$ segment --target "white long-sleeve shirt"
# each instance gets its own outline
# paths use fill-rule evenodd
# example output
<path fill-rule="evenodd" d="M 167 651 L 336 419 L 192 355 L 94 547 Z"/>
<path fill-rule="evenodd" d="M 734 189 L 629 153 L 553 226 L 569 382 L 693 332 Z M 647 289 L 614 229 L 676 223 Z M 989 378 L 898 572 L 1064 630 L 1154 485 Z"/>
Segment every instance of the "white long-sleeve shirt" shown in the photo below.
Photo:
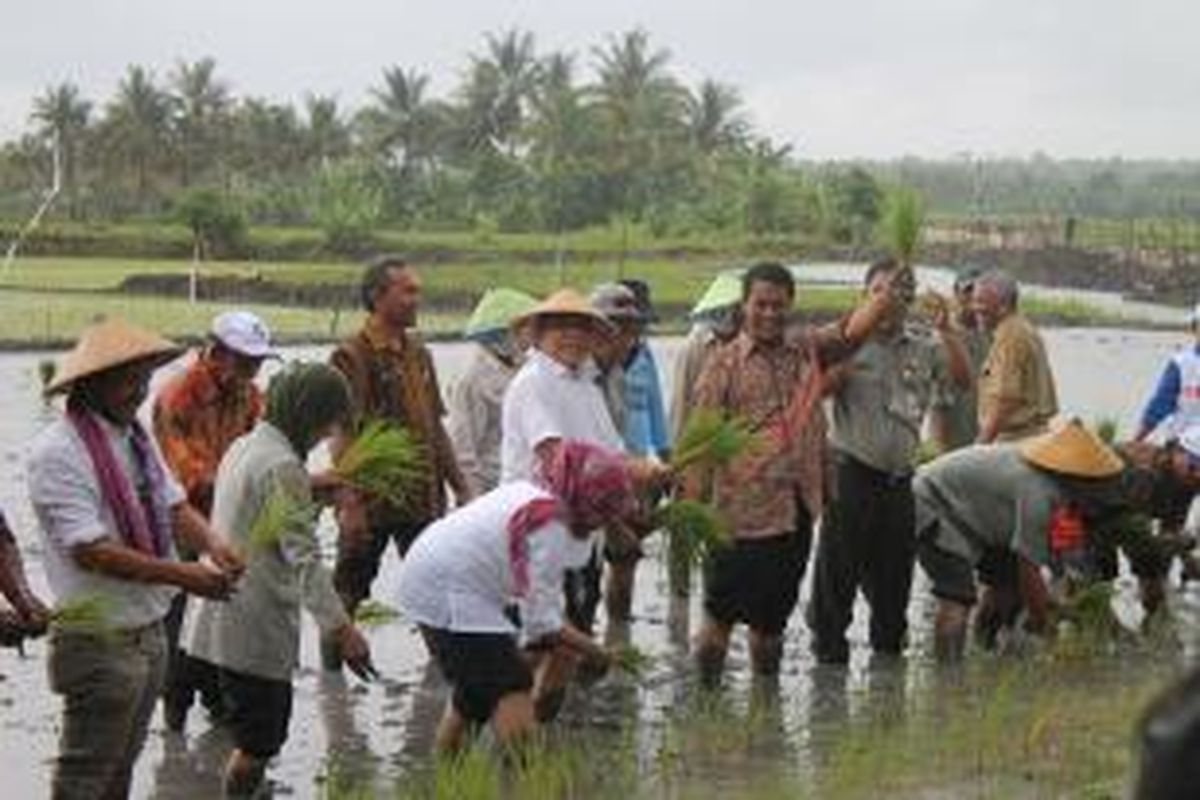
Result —
<path fill-rule="evenodd" d="M 514 578 L 509 556 L 507 523 L 512 514 L 532 499 L 552 496 L 528 481 L 518 480 L 500 486 L 426 528 L 411 546 L 402 564 L 392 598 L 411 621 L 431 627 L 463 633 L 518 633 L 517 628 L 504 611 L 515 602 Z M 592 537 L 581 539 L 573 536 L 561 522 L 551 521 L 529 534 L 529 591 L 519 604 L 523 634 L 532 641 L 562 628 L 562 581 L 565 570 L 585 565 L 593 547 Z"/>

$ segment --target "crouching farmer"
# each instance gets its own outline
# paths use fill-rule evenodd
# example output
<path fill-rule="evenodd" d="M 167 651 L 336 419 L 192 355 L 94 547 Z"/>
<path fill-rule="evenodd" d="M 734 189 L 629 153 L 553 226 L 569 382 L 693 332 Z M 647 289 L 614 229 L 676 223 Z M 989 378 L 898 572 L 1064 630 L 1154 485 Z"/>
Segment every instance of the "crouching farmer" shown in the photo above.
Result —
<path fill-rule="evenodd" d="M 1122 493 L 1117 488 L 1124 465 L 1120 457 L 1076 420 L 1052 432 L 1011 445 L 980 445 L 960 450 L 933 461 L 919 472 L 914 485 L 919 561 L 930 579 L 937 604 L 935 623 L 935 649 L 940 659 L 953 660 L 962 655 L 969 613 L 976 600 L 976 575 L 993 592 L 993 605 L 1014 611 L 1022 606 L 1028 614 L 1027 628 L 1036 634 L 1047 630 L 1051 596 L 1042 572 L 1045 567 L 1059 572 L 1073 566 L 1083 566 L 1087 554 L 1086 525 L 1108 513 L 1118 513 L 1124 508 Z M 1103 506 L 1107 498 L 1113 498 L 1110 507 Z"/>
<path fill-rule="evenodd" d="M 236 595 L 227 603 L 204 602 L 199 608 L 191 638 L 190 655 L 215 665 L 235 748 L 226 763 L 224 781 L 227 796 L 252 796 L 261 783 L 267 763 L 286 742 L 292 706 L 292 674 L 298 665 L 301 605 L 314 616 L 324 636 L 338 643 L 341 658 L 361 675 L 371 672 L 368 644 L 350 619 L 323 564 L 315 529 L 317 519 L 304 459 L 314 447 L 350 418 L 351 404 L 347 383 L 335 369 L 321 364 L 295 364 L 275 377 L 268 388 L 264 418 L 247 434 L 233 443 L 222 460 L 216 476 L 212 520 L 248 554 L 247 570 Z"/>
<path fill-rule="evenodd" d="M 397 593 L 400 607 L 419 625 L 428 649 L 454 690 L 437 733 L 436 746 L 441 751 L 455 751 L 463 745 L 468 727 L 490 723 L 501 745 L 517 744 L 534 729 L 537 720 L 549 717 L 561 701 L 567 662 L 584 656 L 607 666 L 610 660 L 607 651 L 563 620 L 563 574 L 586 563 L 594 550 L 593 532 L 633 514 L 637 505 L 627 462 L 622 454 L 580 440 L 564 439 L 536 464 L 534 479 L 508 482 L 427 528 L 415 541 L 402 566 Z"/>

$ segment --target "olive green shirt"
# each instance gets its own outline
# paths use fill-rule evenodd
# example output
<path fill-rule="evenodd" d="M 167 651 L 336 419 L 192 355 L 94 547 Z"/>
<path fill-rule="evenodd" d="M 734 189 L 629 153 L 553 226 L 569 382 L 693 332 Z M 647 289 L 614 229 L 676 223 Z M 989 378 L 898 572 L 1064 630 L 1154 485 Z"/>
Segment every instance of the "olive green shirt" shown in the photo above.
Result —
<path fill-rule="evenodd" d="M 934 398 L 944 393 L 944 386 L 949 378 L 944 346 L 930 334 L 914 329 L 905 329 L 897 335 L 888 337 L 874 336 L 865 343 L 847 363 L 845 376 L 833 397 L 833 447 L 876 470 L 898 476 L 913 473 L 923 419 Z"/>
<path fill-rule="evenodd" d="M 1050 561 L 1049 528 L 1053 511 L 1067 500 L 1064 490 L 1047 473 L 1028 464 L 1014 444 L 973 445 L 943 456 L 923 466 L 913 484 L 918 534 L 925 534 L 937 522 L 935 543 L 938 548 L 977 564 L 988 549 L 1012 550 L 1036 564 L 1047 565 Z"/>
<path fill-rule="evenodd" d="M 987 332 L 980 328 L 962 330 L 961 339 L 968 362 L 971 378 L 968 386 L 962 388 L 948 381 L 944 389 L 934 401 L 934 407 L 941 416 L 945 440 L 944 445 L 950 451 L 973 444 L 977 438 L 979 429 L 978 410 L 978 380 L 991 343 Z"/>

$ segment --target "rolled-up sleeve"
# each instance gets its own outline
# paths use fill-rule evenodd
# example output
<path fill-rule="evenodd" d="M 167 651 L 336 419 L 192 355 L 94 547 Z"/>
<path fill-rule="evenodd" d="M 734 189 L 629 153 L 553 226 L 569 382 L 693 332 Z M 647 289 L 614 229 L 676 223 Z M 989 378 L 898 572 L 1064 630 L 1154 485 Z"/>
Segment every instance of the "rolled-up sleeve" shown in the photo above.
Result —
<path fill-rule="evenodd" d="M 570 535 L 560 523 L 552 522 L 536 530 L 529 535 L 529 554 L 530 588 L 528 597 L 522 608 L 522 627 L 527 638 L 532 641 L 559 631 L 563 625 L 563 604 L 562 582 L 567 560 L 565 551 L 566 537 Z"/>
<path fill-rule="evenodd" d="M 294 514 L 280 538 L 279 546 L 282 559 L 295 570 L 302 603 L 323 631 L 332 631 L 348 623 L 349 618 L 332 582 L 332 578 L 322 559 L 319 542 L 315 532 L 316 521 L 308 476 L 298 465 L 278 469 L 268 484 L 283 492 L 299 507 L 313 509 L 314 514 Z"/>
<path fill-rule="evenodd" d="M 99 487 L 83 454 L 78 453 L 66 437 L 48 443 L 33 454 L 28 465 L 28 487 L 30 499 L 40 523 L 48 538 L 65 550 L 95 542 L 115 534 L 109 527 L 105 516 Z"/>

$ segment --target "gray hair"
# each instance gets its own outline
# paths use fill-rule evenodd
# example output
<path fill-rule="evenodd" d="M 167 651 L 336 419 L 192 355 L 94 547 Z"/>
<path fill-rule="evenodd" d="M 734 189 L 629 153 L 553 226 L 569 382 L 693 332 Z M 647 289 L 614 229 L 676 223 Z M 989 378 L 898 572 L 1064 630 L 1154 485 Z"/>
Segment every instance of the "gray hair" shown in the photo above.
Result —
<path fill-rule="evenodd" d="M 999 270 L 989 270 L 976 278 L 974 282 L 974 290 L 993 293 L 1004 306 L 1010 308 L 1016 308 L 1019 300 L 1019 289 L 1016 280 L 1006 272 Z"/>

